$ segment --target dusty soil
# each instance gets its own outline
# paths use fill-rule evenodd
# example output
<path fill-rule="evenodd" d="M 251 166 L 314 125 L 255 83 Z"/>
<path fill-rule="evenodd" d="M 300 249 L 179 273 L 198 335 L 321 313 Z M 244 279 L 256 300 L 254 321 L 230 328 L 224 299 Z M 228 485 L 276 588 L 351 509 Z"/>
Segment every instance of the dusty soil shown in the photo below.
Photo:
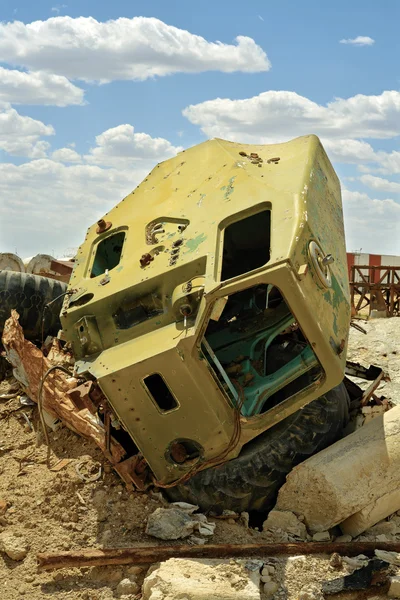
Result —
<path fill-rule="evenodd" d="M 17 397 L 7 400 L 0 400 L 0 499 L 8 503 L 8 509 L 0 517 L 0 534 L 5 531 L 22 534 L 29 546 L 29 552 L 23 561 L 13 561 L 0 552 L 0 600 L 40 599 L 53 598 L 60 600 L 107 600 L 117 597 L 116 586 L 123 578 L 129 576 L 129 567 L 110 567 L 73 569 L 41 574 L 37 572 L 35 555 L 39 552 L 65 550 L 81 548 L 122 547 L 166 544 L 146 535 L 144 531 L 147 516 L 163 503 L 160 495 L 129 492 L 104 462 L 102 454 L 96 447 L 65 428 L 50 433 L 51 447 L 51 466 L 62 467 L 59 471 L 49 469 L 46 464 L 46 448 L 41 437 L 36 407 L 22 407 Z M 389 370 L 393 381 L 382 386 L 382 392 L 396 403 L 400 398 L 400 319 L 382 319 L 361 325 L 369 331 L 367 336 L 352 329 L 349 358 L 366 364 L 374 362 Z M 276 570 L 276 580 L 282 585 L 275 598 L 297 600 L 301 588 L 339 576 L 329 565 L 329 556 L 321 556 L 273 560 Z M 212 543 L 246 543 L 272 541 L 269 534 L 246 528 L 239 524 L 218 520 Z M 81 480 L 75 468 L 80 465 L 82 472 L 93 476 L 103 464 L 102 474 L 99 480 L 89 483 Z M 6 379 L 0 385 L 0 395 L 12 391 L 12 380 Z M 145 571 L 137 579 L 141 584 Z"/>

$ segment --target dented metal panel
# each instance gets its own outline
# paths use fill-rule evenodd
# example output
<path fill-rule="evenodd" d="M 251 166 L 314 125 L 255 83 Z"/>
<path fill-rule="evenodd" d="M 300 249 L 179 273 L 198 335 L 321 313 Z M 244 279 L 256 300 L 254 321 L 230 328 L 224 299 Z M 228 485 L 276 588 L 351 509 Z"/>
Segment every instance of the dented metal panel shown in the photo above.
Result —
<path fill-rule="evenodd" d="M 238 455 L 242 445 L 343 380 L 350 311 L 340 184 L 317 137 L 308 135 L 283 144 L 259 146 L 239 144 L 216 139 L 200 144 L 157 166 L 142 183 L 90 229 L 78 253 L 61 317 L 65 338 L 72 343 L 79 374 L 96 378 L 111 406 L 159 481 L 170 482 L 193 470 L 193 464 L 201 468 Z M 269 350 L 290 343 L 294 353 L 296 345 L 290 337 L 298 339 L 300 351 L 271 371 Z M 145 382 L 154 374 L 160 374 L 162 381 L 153 398 Z M 172 450 L 177 443 L 187 451 L 188 460 L 178 464 Z M 261 344 L 256 347 L 247 335 L 235 337 L 235 327 L 250 330 Z M 241 349 L 252 357 L 230 353 L 240 338 Z M 276 309 L 282 310 L 282 326 L 276 326 Z M 169 393 L 175 400 L 172 409 L 165 409 Z M 230 387 L 222 376 L 218 361 L 229 378 Z M 205 349 L 204 340 L 213 347 L 210 355 Z M 237 410 L 241 412 L 238 433 Z"/>

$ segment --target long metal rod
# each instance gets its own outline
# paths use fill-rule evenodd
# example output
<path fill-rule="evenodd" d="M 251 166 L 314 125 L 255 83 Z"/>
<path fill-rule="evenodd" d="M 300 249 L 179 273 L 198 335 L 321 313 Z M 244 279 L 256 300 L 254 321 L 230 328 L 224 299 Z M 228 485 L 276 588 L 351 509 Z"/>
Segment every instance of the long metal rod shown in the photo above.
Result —
<path fill-rule="evenodd" d="M 327 543 L 315 542 L 299 542 L 293 543 L 237 544 L 208 544 L 204 546 L 175 545 L 163 546 L 140 546 L 133 548 L 105 549 L 86 549 L 76 550 L 59 553 L 41 553 L 37 555 L 38 567 L 40 571 L 64 568 L 98 566 L 117 564 L 151 564 L 171 558 L 222 558 L 245 557 L 259 557 L 301 555 L 330 554 L 335 552 L 349 556 L 361 554 L 373 556 L 376 549 L 400 553 L 400 542 L 347 542 L 342 543 L 334 542 Z"/>

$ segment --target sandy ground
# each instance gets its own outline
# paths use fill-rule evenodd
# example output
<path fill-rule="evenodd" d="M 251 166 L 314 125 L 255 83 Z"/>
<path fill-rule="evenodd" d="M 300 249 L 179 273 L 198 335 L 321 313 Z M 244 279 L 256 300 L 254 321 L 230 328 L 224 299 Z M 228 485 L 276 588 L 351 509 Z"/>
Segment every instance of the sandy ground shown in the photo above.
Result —
<path fill-rule="evenodd" d="M 21 562 L 13 561 L 0 552 L 0 599 L 5 600 L 54 598 L 58 600 L 106 600 L 117 597 L 116 586 L 123 578 L 129 575 L 129 567 L 110 567 L 75 569 L 41 574 L 37 572 L 35 555 L 39 552 L 87 548 L 115 547 L 171 544 L 147 536 L 144 531 L 147 516 L 163 503 L 157 494 L 129 493 L 116 475 L 105 466 L 102 477 L 96 482 L 86 483 L 79 478 L 75 467 L 81 464 L 81 470 L 90 474 L 96 473 L 104 458 L 96 447 L 65 428 L 50 433 L 52 452 L 51 464 L 55 465 L 62 459 L 70 460 L 59 472 L 49 470 L 46 464 L 46 449 L 38 432 L 37 408 L 21 407 L 18 398 L 9 400 L 0 400 L 0 499 L 8 503 L 8 509 L 0 518 L 0 534 L 4 531 L 21 534 L 29 546 L 27 557 Z M 369 331 L 367 336 L 352 329 L 349 356 L 351 360 L 379 364 L 389 371 L 393 382 L 384 384 L 381 391 L 396 403 L 400 398 L 400 318 L 359 323 Z M 277 578 L 281 587 L 275 598 L 297 600 L 300 590 L 305 586 L 338 576 L 329 565 L 329 557 L 322 556 L 275 561 Z M 241 525 L 218 520 L 212 543 L 250 543 L 271 541 L 269 534 L 245 528 Z M 10 382 L 5 380 L 0 385 L 0 394 L 10 391 Z M 144 576 L 144 572 L 138 578 L 139 584 Z M 30 426 L 22 413 L 31 421 Z"/>

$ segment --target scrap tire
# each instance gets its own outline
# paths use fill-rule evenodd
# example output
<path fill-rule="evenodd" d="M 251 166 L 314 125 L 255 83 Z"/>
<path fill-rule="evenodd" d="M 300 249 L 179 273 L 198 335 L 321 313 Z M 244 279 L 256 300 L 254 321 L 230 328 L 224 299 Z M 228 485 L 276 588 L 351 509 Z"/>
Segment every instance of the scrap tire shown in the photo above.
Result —
<path fill-rule="evenodd" d="M 0 338 L 6 320 L 10 317 L 12 309 L 16 309 L 20 317 L 19 321 L 24 331 L 25 338 L 32 340 L 40 341 L 42 333 L 42 319 L 44 313 L 44 325 L 43 330 L 44 338 L 48 335 L 56 335 L 61 327 L 59 315 L 64 297 L 57 298 L 64 294 L 67 288 L 66 284 L 57 280 L 31 274 L 4 270 L 0 270 Z M 59 298 L 46 309 L 45 304 Z"/>
<path fill-rule="evenodd" d="M 342 437 L 344 427 L 348 421 L 349 396 L 343 383 L 292 415 L 244 446 L 239 456 L 220 466 L 207 469 L 196 474 L 187 483 L 165 490 L 172 501 L 180 500 L 199 505 L 203 511 L 214 512 L 218 514 L 227 509 L 237 512 L 265 512 L 274 505 L 278 491 L 285 481 L 286 476 L 294 466 Z"/>

